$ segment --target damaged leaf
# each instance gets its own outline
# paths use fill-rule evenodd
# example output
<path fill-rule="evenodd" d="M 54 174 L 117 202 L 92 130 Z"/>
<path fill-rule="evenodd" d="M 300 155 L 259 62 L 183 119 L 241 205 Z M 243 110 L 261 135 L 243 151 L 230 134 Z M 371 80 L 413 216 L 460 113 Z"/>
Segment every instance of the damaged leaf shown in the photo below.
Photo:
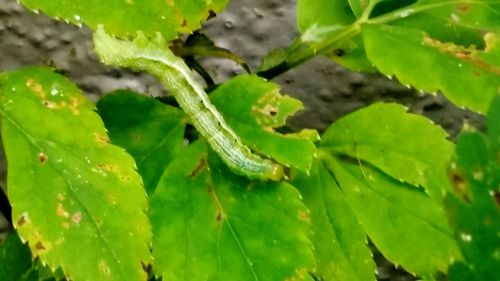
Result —
<path fill-rule="evenodd" d="M 274 130 L 286 124 L 286 118 L 303 108 L 302 103 L 294 98 L 280 94 L 279 87 L 275 84 L 253 75 L 241 75 L 221 85 L 210 95 L 211 100 L 224 117 L 229 125 L 241 138 L 244 143 L 259 153 L 272 158 L 283 164 L 305 171 L 310 168 L 316 149 L 313 142 L 320 139 L 314 130 L 306 130 L 293 134 L 282 134 Z"/>
<path fill-rule="evenodd" d="M 151 199 L 151 218 L 154 236 L 153 245 L 154 267 L 157 274 L 174 281 L 218 280 L 222 281 L 243 280 L 310 280 L 309 272 L 315 266 L 309 236 L 309 219 L 308 210 L 301 201 L 299 193 L 288 183 L 252 181 L 231 173 L 214 153 L 209 153 L 206 144 L 201 140 L 186 148 L 164 173 Z"/>
<path fill-rule="evenodd" d="M 22 239 L 27 241 L 34 256 L 39 258 L 53 270 L 59 267 L 70 280 L 145 280 L 146 276 L 142 264 L 150 264 L 149 246 L 151 238 L 150 226 L 146 214 L 147 202 L 141 179 L 136 171 L 133 159 L 121 148 L 110 144 L 102 121 L 95 112 L 94 104 L 82 95 L 81 91 L 66 79 L 46 68 L 27 68 L 16 72 L 4 73 L 1 89 L 0 106 L 2 121 L 2 136 L 8 163 L 8 194 L 12 207 L 14 225 Z"/>
<path fill-rule="evenodd" d="M 450 177 L 453 189 L 446 197 L 445 203 L 449 220 L 464 259 L 453 264 L 449 271 L 450 281 L 461 281 L 500 280 L 500 236 L 500 166 L 499 162 L 500 148 L 498 144 L 500 137 L 500 132 L 497 125 L 500 121 L 500 98 L 496 97 L 490 108 L 488 115 L 488 137 L 476 132 L 466 132 L 461 134 L 458 140 L 456 154 L 457 160 L 450 170 Z"/>
<path fill-rule="evenodd" d="M 117 0 L 111 1 L 89 0 L 74 0 L 70 1 L 58 0 L 21 0 L 22 4 L 33 10 L 40 10 L 52 17 L 62 19 L 78 25 L 85 24 L 95 31 L 98 25 L 103 25 L 108 33 L 124 38 L 135 35 L 137 31 L 142 31 L 147 37 L 154 37 L 156 32 L 160 32 L 167 41 L 174 39 L 181 33 L 189 33 L 199 28 L 202 21 L 206 20 L 211 14 L 221 11 L 227 4 L 228 0 Z"/>

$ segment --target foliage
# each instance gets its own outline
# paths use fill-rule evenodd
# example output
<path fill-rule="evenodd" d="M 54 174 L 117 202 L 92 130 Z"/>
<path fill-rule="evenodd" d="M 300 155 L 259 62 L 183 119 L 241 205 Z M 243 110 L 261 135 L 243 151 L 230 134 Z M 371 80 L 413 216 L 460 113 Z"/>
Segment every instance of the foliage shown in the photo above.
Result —
<path fill-rule="evenodd" d="M 209 97 L 191 76 L 188 64 L 205 77 L 193 58 L 220 52 L 244 65 L 237 56 L 217 47 L 197 31 L 193 37 L 177 36 L 198 30 L 203 20 L 224 8 L 228 1 L 182 0 L 124 0 L 102 1 L 21 0 L 26 7 L 107 33 L 111 40 L 101 40 L 97 50 L 104 62 L 145 70 L 159 76 L 184 110 L 143 94 L 122 90 L 107 94 L 94 106 L 73 83 L 51 69 L 39 67 L 0 73 L 0 108 L 3 141 L 8 161 L 8 193 L 14 229 L 0 248 L 0 276 L 15 280 L 293 280 L 375 280 L 376 269 L 368 244 L 369 240 L 392 262 L 427 280 L 433 280 L 437 272 L 448 273 L 450 280 L 474 280 L 499 279 L 500 183 L 500 38 L 500 2 L 493 0 L 369 0 L 298 0 L 298 25 L 302 35 L 290 47 L 269 53 L 257 73 L 241 75 L 212 88 Z M 378 71 L 424 91 L 441 91 L 457 105 L 488 114 L 488 135 L 468 131 L 459 138 L 456 148 L 443 130 L 424 117 L 407 112 L 404 107 L 391 103 L 376 103 L 352 113 L 333 123 L 320 137 L 315 130 L 286 131 L 286 119 L 302 108 L 302 102 L 280 93 L 279 85 L 266 81 L 318 55 L 324 55 L 355 70 Z M 273 181 L 249 179 L 229 165 L 215 143 L 223 143 L 225 151 L 244 146 L 256 157 L 286 167 L 285 178 Z M 107 48 L 120 55 L 120 60 L 138 59 L 131 64 L 120 64 L 105 58 Z M 134 54 L 112 48 L 115 43 L 129 46 L 139 40 L 145 44 L 134 44 Z M 165 44 L 152 49 L 152 42 Z M 139 39 L 128 41 L 140 31 Z"/>
<path fill-rule="evenodd" d="M 461 135 L 458 141 L 456 160 L 450 172 L 454 189 L 446 198 L 445 203 L 451 225 L 454 230 L 457 241 L 465 261 L 455 262 L 450 269 L 450 280 L 500 280 L 500 274 L 498 270 L 500 266 L 500 210 L 500 165 L 499 161 L 500 151 L 500 100 L 498 96 L 494 101 L 488 114 L 488 136 L 475 132 L 466 132 Z"/>

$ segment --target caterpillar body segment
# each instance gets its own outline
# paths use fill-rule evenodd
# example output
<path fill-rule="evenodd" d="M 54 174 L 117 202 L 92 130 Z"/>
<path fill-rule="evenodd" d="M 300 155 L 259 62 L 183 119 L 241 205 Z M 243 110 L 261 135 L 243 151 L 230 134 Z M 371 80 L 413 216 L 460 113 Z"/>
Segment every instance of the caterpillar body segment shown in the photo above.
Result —
<path fill-rule="evenodd" d="M 273 180 L 280 180 L 284 175 L 284 168 L 270 159 L 266 159 L 252 152 L 248 146 L 244 145 L 240 139 L 227 124 L 222 116 L 211 103 L 207 95 L 200 84 L 193 79 L 191 71 L 181 58 L 174 55 L 160 35 L 152 42 L 140 33 L 134 41 L 121 40 L 106 34 L 103 28 L 99 27 L 94 35 L 95 48 L 103 63 L 114 66 L 128 68 L 139 71 L 145 71 L 158 77 L 164 87 L 170 91 L 186 114 L 190 117 L 193 125 L 207 141 L 211 147 L 229 167 L 234 172 L 252 179 Z"/>

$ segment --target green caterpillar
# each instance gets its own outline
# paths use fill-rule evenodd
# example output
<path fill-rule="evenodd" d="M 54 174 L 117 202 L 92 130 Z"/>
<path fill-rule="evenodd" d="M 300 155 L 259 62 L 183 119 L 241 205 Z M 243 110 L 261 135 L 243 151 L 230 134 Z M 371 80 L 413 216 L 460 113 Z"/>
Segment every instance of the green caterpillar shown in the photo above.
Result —
<path fill-rule="evenodd" d="M 172 93 L 182 108 L 191 119 L 194 126 L 207 141 L 212 148 L 235 173 L 254 179 L 270 180 L 280 180 L 284 175 L 284 167 L 268 159 L 263 158 L 253 153 L 239 138 L 226 123 L 222 116 L 211 103 L 202 86 L 193 79 L 190 70 L 181 58 L 177 57 L 171 52 L 162 36 L 158 34 L 155 40 L 149 40 L 140 32 L 134 41 L 129 41 L 117 39 L 107 34 L 101 25 L 94 34 L 94 40 L 95 48 L 103 63 L 114 66 L 130 68 L 135 70 L 148 72 L 158 77 L 163 85 Z"/>

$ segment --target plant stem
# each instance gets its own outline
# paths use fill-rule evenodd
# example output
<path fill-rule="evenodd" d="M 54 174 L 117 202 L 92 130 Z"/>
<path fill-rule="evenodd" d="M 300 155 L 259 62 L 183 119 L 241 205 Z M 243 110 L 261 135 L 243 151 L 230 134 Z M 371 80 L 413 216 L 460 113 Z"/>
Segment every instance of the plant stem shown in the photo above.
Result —
<path fill-rule="evenodd" d="M 291 51 L 287 59 L 281 63 L 267 70 L 257 72 L 257 75 L 266 79 L 270 80 L 302 64 L 319 55 L 323 55 L 338 47 L 340 42 L 346 39 L 351 38 L 360 33 L 360 21 L 358 21 L 340 30 L 333 36 L 317 45 L 312 46 L 308 44 L 307 48 L 297 48 Z"/>

